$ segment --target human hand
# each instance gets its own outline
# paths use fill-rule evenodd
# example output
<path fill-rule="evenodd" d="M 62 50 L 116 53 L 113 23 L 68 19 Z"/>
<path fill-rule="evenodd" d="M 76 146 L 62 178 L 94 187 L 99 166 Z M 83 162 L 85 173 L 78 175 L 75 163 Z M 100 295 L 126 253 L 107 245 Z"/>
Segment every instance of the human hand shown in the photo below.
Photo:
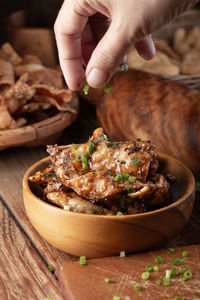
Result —
<path fill-rule="evenodd" d="M 68 87 L 72 90 L 77 90 L 82 85 L 85 75 L 89 85 L 95 88 L 101 87 L 109 80 L 115 69 L 122 61 L 129 48 L 134 44 L 139 54 L 145 59 L 151 59 L 155 53 L 155 48 L 152 40 L 149 35 L 154 31 L 188 9 L 198 1 L 194 0 L 122 0 L 65 0 L 54 25 L 60 63 Z M 83 62 L 86 66 L 86 70 L 83 69 Z"/>

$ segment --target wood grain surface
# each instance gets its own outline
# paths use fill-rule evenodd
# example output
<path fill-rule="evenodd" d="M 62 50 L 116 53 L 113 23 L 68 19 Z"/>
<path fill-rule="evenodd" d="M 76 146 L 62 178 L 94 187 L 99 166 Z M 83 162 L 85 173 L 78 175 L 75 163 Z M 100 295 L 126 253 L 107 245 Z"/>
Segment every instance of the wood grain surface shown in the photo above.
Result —
<path fill-rule="evenodd" d="M 130 71 L 117 73 L 111 80 L 109 84 L 113 87 L 110 93 L 102 93 L 97 108 L 97 115 L 100 122 L 109 136 L 115 140 L 128 140 L 140 138 L 146 140 L 150 140 L 156 144 L 157 150 L 175 157 L 185 163 L 193 172 L 196 176 L 200 176 L 200 115 L 200 91 L 188 87 L 180 84 L 149 73 L 133 70 L 128 70 Z"/>
<path fill-rule="evenodd" d="M 113 296 L 118 296 L 122 300 L 128 295 L 131 299 L 159 300 L 174 299 L 178 296 L 188 300 L 197 300 L 200 296 L 198 291 L 200 288 L 200 245 L 195 245 L 189 247 L 177 248 L 174 254 L 167 254 L 168 250 L 165 249 L 158 251 L 132 255 L 127 257 L 121 258 L 119 256 L 99 259 L 93 259 L 87 262 L 87 265 L 82 265 L 78 262 L 74 263 L 64 264 L 60 269 L 58 273 L 59 282 L 63 290 L 64 294 L 66 300 L 100 300 L 98 299 L 109 300 L 113 299 Z M 170 286 L 163 286 L 163 277 L 165 277 L 166 271 L 171 269 L 174 267 L 171 262 L 173 258 L 182 258 L 182 251 L 188 251 L 188 259 L 177 267 L 179 270 L 185 266 L 189 267 L 193 274 L 193 278 L 183 283 L 181 280 L 182 276 L 170 278 Z M 155 266 L 155 256 L 161 256 L 164 263 L 159 265 L 159 272 L 150 272 L 150 280 L 141 280 L 141 274 L 146 271 L 146 266 L 148 265 Z M 136 281 L 140 283 L 142 287 L 141 291 L 137 291 L 133 288 Z M 104 282 L 105 277 L 114 282 L 113 284 Z M 157 279 L 161 281 L 161 286 L 156 284 Z"/>
<path fill-rule="evenodd" d="M 62 263 L 76 261 L 77 258 L 66 254 L 51 246 L 40 237 L 30 223 L 25 213 L 22 196 L 22 179 L 25 172 L 30 165 L 47 155 L 45 147 L 27 148 L 23 147 L 1 150 L 0 157 L 0 195 L 4 205 L 8 208 L 9 215 L 12 215 L 22 229 L 20 232 L 21 236 L 25 235 L 31 242 L 37 251 L 30 250 L 30 244 L 25 237 L 26 244 L 20 249 L 20 243 L 15 241 L 16 237 L 13 235 L 9 243 L 11 243 L 16 252 L 19 251 L 18 261 L 20 255 L 24 255 L 28 250 L 32 258 L 32 260 L 27 256 L 23 256 L 25 260 L 38 261 L 38 252 L 42 258 L 39 265 L 41 272 L 35 272 L 35 278 L 31 278 L 29 283 L 39 280 L 43 273 L 46 274 L 47 268 L 44 263 L 52 265 L 57 269 Z M 65 130 L 59 140 L 58 145 L 74 143 L 79 143 L 87 140 L 89 136 L 98 125 L 95 113 L 95 107 L 81 99 L 80 113 L 75 123 Z M 167 246 L 181 246 L 200 243 L 200 196 L 196 201 L 192 217 L 182 232 L 172 240 Z M 3 299 L 0 293 L 0 299 L 7 300 L 12 290 L 14 290 L 16 281 L 10 281 L 10 287 L 0 283 L 3 287 L 2 291 L 7 291 L 7 295 Z M 1 267 L 1 282 L 6 282 L 8 277 L 9 270 L 13 270 L 11 264 L 6 269 Z M 1 253 L 6 252 L 8 257 L 14 255 L 14 251 L 8 254 L 8 246 L 5 242 L 1 244 Z M 1 228 L 4 225 L 5 216 L 4 218 L 5 209 L 0 209 Z M 17 224 L 10 220 L 10 231 L 15 232 Z M 0 255 L 1 259 L 1 264 L 8 264 L 5 255 Z M 41 294 L 41 289 L 36 285 L 32 285 L 34 294 L 38 288 Z M 60 295 L 58 291 L 58 296 L 52 297 L 52 300 L 60 299 Z M 14 270 L 20 274 L 20 266 Z M 31 299 L 43 299 L 43 296 L 39 296 Z M 27 267 L 30 273 L 32 268 L 27 263 Z M 27 299 L 19 296 L 17 299 Z M 3 233 L 4 238 L 8 231 Z M 23 281 L 23 287 L 27 284 Z M 50 296 L 46 293 L 46 297 Z"/>
<path fill-rule="evenodd" d="M 0 245 L 0 299 L 5 300 L 15 300 L 24 299 L 28 300 L 37 299 L 44 299 L 48 297 L 59 300 L 63 298 L 56 279 L 54 275 L 49 271 L 42 259 L 11 217 L 5 207 L 0 203 Z"/>

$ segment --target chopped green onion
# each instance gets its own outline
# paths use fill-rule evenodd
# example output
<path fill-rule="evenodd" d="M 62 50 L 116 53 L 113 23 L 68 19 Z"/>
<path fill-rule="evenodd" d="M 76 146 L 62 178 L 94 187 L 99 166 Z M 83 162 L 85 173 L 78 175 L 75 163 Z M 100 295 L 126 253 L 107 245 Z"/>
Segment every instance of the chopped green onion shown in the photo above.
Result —
<path fill-rule="evenodd" d="M 64 208 L 64 210 L 70 211 L 70 206 L 69 205 L 65 205 Z"/>
<path fill-rule="evenodd" d="M 52 300 L 52 298 L 48 298 L 50 297 L 43 299 L 45 300 Z"/>
<path fill-rule="evenodd" d="M 180 259 L 180 262 L 183 262 L 187 260 L 188 258 L 189 257 L 184 257 Z"/>
<path fill-rule="evenodd" d="M 120 251 L 120 257 L 123 258 L 126 256 L 126 255 L 125 251 Z"/>
<path fill-rule="evenodd" d="M 43 174 L 44 177 L 48 180 L 56 182 L 57 180 L 57 178 L 49 178 L 47 175 Z"/>
<path fill-rule="evenodd" d="M 115 176 L 114 175 L 112 172 L 108 171 L 106 171 L 106 175 L 107 174 L 111 176 Z"/>
<path fill-rule="evenodd" d="M 82 165 L 83 169 L 86 170 L 88 169 L 88 164 L 86 155 L 83 153 L 81 153 L 81 157 Z"/>
<path fill-rule="evenodd" d="M 127 162 L 123 160 L 122 161 L 121 159 L 120 164 L 125 164 Z"/>
<path fill-rule="evenodd" d="M 122 207 L 126 204 L 126 198 L 124 197 L 120 199 L 120 203 Z"/>
<path fill-rule="evenodd" d="M 120 297 L 118 296 L 113 296 L 113 299 L 111 300 L 120 300 Z"/>
<path fill-rule="evenodd" d="M 159 272 L 160 271 L 158 266 L 153 266 L 153 271 L 155 272 Z"/>
<path fill-rule="evenodd" d="M 112 88 L 110 87 L 112 86 L 105 85 L 104 88 L 104 92 L 106 93 L 110 93 Z"/>
<path fill-rule="evenodd" d="M 141 284 L 138 282 L 134 284 L 134 288 L 136 291 L 140 291 L 142 288 Z"/>
<path fill-rule="evenodd" d="M 149 272 L 153 272 L 154 270 L 152 266 L 151 265 L 147 265 L 146 267 L 146 271 Z"/>
<path fill-rule="evenodd" d="M 54 271 L 54 267 L 51 265 L 49 265 L 48 268 L 51 273 L 55 272 Z"/>
<path fill-rule="evenodd" d="M 134 193 L 135 191 L 135 189 L 134 188 L 130 186 L 131 187 L 127 187 L 126 190 L 128 193 Z"/>
<path fill-rule="evenodd" d="M 141 141 L 141 138 L 138 138 L 135 140 L 140 141 Z"/>
<path fill-rule="evenodd" d="M 186 266 L 185 266 L 181 268 L 181 272 L 183 275 L 186 271 L 190 271 L 190 268 Z"/>
<path fill-rule="evenodd" d="M 150 276 L 150 273 L 148 272 L 143 272 L 141 276 L 142 279 L 144 280 L 148 280 Z"/>
<path fill-rule="evenodd" d="M 156 284 L 160 286 L 161 285 L 161 281 L 159 279 L 158 281 L 157 279 Z"/>
<path fill-rule="evenodd" d="M 184 300 L 186 298 L 179 296 L 177 296 L 173 299 L 176 300 Z"/>
<path fill-rule="evenodd" d="M 75 161 L 81 161 L 80 154 L 76 154 L 75 157 Z"/>
<path fill-rule="evenodd" d="M 46 174 L 54 177 L 57 175 L 55 173 L 49 172 Z"/>
<path fill-rule="evenodd" d="M 125 296 L 124 300 L 131 300 L 130 296 Z"/>
<path fill-rule="evenodd" d="M 164 276 L 163 281 L 164 286 L 169 286 L 170 284 L 170 278 L 165 277 Z"/>
<path fill-rule="evenodd" d="M 128 71 L 129 68 L 127 63 L 125 63 L 121 65 L 121 72 L 125 72 Z"/>
<path fill-rule="evenodd" d="M 166 270 L 166 273 L 165 278 L 171 278 L 171 270 Z"/>
<path fill-rule="evenodd" d="M 182 281 L 186 281 L 192 278 L 192 272 L 191 271 L 187 271 L 183 274 L 184 278 L 183 276 Z"/>
<path fill-rule="evenodd" d="M 122 176 L 121 172 L 118 172 L 114 179 L 116 181 L 122 180 Z"/>
<path fill-rule="evenodd" d="M 175 249 L 173 248 L 168 248 L 168 252 L 166 253 L 170 254 L 174 254 L 175 253 Z"/>
<path fill-rule="evenodd" d="M 109 149 L 109 147 L 116 148 L 116 146 L 120 143 L 118 142 L 109 142 L 107 143 L 106 144 L 106 145 Z"/>
<path fill-rule="evenodd" d="M 171 271 L 171 276 L 174 277 L 179 275 L 179 270 L 176 268 L 172 268 Z"/>
<path fill-rule="evenodd" d="M 121 175 L 123 176 L 122 177 L 123 181 L 127 181 L 129 177 L 129 173 L 125 173 Z"/>
<path fill-rule="evenodd" d="M 73 144 L 73 149 L 76 150 L 78 149 L 78 145 L 77 144 Z"/>
<path fill-rule="evenodd" d="M 84 84 L 83 89 L 84 94 L 87 95 L 90 87 L 86 80 L 84 80 Z"/>
<path fill-rule="evenodd" d="M 178 258 L 174 258 L 176 259 L 172 259 L 171 263 L 173 263 L 171 264 L 176 266 L 180 264 L 181 262 L 182 261 Z"/>
<path fill-rule="evenodd" d="M 112 280 L 110 280 L 110 279 L 106 277 L 105 279 L 104 277 L 104 282 L 106 283 L 115 284 L 116 282 Z"/>
<path fill-rule="evenodd" d="M 136 181 L 136 177 L 134 176 L 129 176 L 128 179 L 129 182 L 132 183 Z"/>
<path fill-rule="evenodd" d="M 185 257 L 183 258 L 188 257 L 188 252 L 187 251 L 183 251 L 182 253 L 182 257 Z"/>
<path fill-rule="evenodd" d="M 88 144 L 88 145 L 86 150 L 89 155 L 91 155 L 92 154 L 95 147 L 94 143 L 90 141 Z"/>
<path fill-rule="evenodd" d="M 136 165 L 139 163 L 140 163 L 140 159 L 136 157 L 135 156 L 132 160 L 135 166 Z"/>
<path fill-rule="evenodd" d="M 118 211 L 116 215 L 118 216 L 122 216 L 124 214 L 122 212 Z"/>
<path fill-rule="evenodd" d="M 156 258 L 155 256 L 155 263 L 158 264 L 162 264 L 163 262 L 163 260 L 161 256 L 157 256 Z"/>
<path fill-rule="evenodd" d="M 87 263 L 86 256 L 81 256 L 80 259 L 80 265 L 86 265 Z"/>

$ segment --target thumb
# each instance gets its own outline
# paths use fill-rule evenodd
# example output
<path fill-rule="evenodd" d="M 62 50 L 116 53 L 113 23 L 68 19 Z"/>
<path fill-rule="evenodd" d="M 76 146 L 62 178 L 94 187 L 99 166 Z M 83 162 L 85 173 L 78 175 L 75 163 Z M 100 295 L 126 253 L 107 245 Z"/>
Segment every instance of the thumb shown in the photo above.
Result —
<path fill-rule="evenodd" d="M 89 62 L 88 63 L 86 71 L 86 75 L 88 84 L 93 87 L 96 88 L 102 87 L 108 80 L 111 76 L 115 69 L 121 62 L 123 58 L 128 51 L 129 47 L 133 44 L 134 40 L 134 34 L 130 33 L 130 27 L 128 30 L 126 26 L 119 27 L 113 20 L 111 25 L 93 52 Z M 155 52 L 155 48 L 152 40 L 149 36 L 142 39 L 138 42 L 136 42 L 136 46 L 139 53 L 142 57 L 146 59 L 150 59 L 154 56 Z"/>

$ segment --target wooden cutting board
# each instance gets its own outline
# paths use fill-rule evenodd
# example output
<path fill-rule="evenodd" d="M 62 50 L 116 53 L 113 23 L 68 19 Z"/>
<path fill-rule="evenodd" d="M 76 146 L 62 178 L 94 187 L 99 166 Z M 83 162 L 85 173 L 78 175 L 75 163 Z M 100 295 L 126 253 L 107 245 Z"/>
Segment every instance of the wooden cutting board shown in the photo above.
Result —
<path fill-rule="evenodd" d="M 112 300 L 114 296 L 119 296 L 120 300 L 124 300 L 125 296 L 129 296 L 131 300 L 135 299 L 152 300 L 158 300 L 173 299 L 176 297 L 184 297 L 184 300 L 196 300 L 200 299 L 200 245 L 193 245 L 184 247 L 176 248 L 174 254 L 169 254 L 167 249 L 128 256 L 124 258 L 116 257 L 112 257 L 97 259 L 92 259 L 87 261 L 87 265 L 82 265 L 78 262 L 72 263 L 66 263 L 62 265 L 57 274 L 65 299 L 70 300 Z M 193 273 L 193 278 L 185 282 L 181 282 L 182 275 L 170 279 L 170 286 L 163 286 L 163 279 L 167 269 L 176 268 L 180 269 L 187 265 Z M 163 264 L 158 265 L 160 272 L 151 272 L 149 281 L 141 279 L 141 274 L 144 272 L 147 265 L 155 266 L 154 258 L 160 255 L 163 259 Z M 188 250 L 188 258 L 178 266 L 173 266 L 171 260 L 175 258 L 182 258 L 182 252 Z M 139 281 L 142 286 L 142 290 L 137 292 L 134 288 L 134 284 Z M 107 277 L 116 283 L 105 283 L 104 279 Z M 160 286 L 155 283 L 159 280 L 162 282 Z"/>

